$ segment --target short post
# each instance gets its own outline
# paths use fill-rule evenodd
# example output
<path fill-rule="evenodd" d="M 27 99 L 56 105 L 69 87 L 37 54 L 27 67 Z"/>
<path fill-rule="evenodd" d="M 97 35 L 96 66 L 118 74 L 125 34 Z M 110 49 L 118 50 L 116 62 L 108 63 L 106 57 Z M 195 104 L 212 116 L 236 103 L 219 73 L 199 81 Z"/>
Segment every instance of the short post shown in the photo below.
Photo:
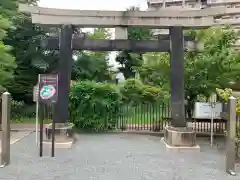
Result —
<path fill-rule="evenodd" d="M 236 134 L 236 98 L 232 97 L 230 97 L 228 101 L 228 111 L 227 130 L 227 136 L 226 141 L 227 139 L 226 148 L 226 172 L 233 176 L 237 174 L 235 172 L 236 154 L 235 140 Z"/>
<path fill-rule="evenodd" d="M 6 92 L 2 94 L 2 129 L 1 136 L 2 134 L 1 145 L 1 150 L 2 148 L 1 157 L 1 167 L 4 167 L 10 164 L 10 108 L 11 108 L 10 104 L 11 100 L 11 96 L 10 93 Z"/>
<path fill-rule="evenodd" d="M 43 103 L 42 103 L 40 104 L 39 105 L 39 114 L 40 118 L 39 116 L 40 122 L 40 127 L 39 142 L 39 156 L 42 157 L 43 155 L 43 125 L 44 121 L 43 123 L 44 119 L 43 108 Z"/>
<path fill-rule="evenodd" d="M 211 135 L 210 140 L 211 138 L 210 143 L 212 148 L 213 146 L 213 142 L 214 140 L 213 141 L 214 136 L 214 132 L 213 131 L 214 126 L 212 125 L 214 125 L 215 111 L 214 111 L 215 109 L 217 98 L 216 94 L 214 92 L 210 97 L 211 112 L 211 133 L 210 137 Z"/>

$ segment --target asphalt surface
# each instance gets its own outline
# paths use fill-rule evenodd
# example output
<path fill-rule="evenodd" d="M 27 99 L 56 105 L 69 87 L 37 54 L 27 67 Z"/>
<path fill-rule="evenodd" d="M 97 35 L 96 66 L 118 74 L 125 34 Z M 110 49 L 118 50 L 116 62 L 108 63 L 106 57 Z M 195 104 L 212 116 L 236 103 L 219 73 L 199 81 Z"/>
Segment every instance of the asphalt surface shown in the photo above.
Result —
<path fill-rule="evenodd" d="M 72 149 L 57 149 L 55 158 L 50 158 L 50 149 L 45 149 L 45 156 L 41 158 L 38 155 L 39 153 L 35 143 L 35 134 L 33 133 L 11 146 L 11 164 L 4 168 L 0 169 L 0 180 L 193 180 L 225 180 L 240 179 L 240 168 L 237 169 L 238 176 L 231 176 L 225 173 L 225 163 L 224 154 L 215 148 L 210 148 L 206 140 L 199 141 L 201 148 L 201 152 L 196 153 L 167 153 L 164 146 L 158 137 L 143 135 L 115 134 L 102 134 L 80 135 L 77 142 L 74 145 Z"/>

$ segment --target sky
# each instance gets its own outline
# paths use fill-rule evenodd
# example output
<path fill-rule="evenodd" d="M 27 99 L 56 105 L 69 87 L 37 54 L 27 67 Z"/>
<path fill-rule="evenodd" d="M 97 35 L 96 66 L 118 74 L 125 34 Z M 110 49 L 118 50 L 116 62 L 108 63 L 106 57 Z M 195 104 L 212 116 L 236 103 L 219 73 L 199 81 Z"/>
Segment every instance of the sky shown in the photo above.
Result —
<path fill-rule="evenodd" d="M 135 6 L 140 7 L 141 10 L 146 10 L 147 8 L 147 0 L 40 0 L 39 5 L 39 6 L 44 7 L 54 8 L 69 9 L 89 10 L 125 10 L 131 6 Z M 110 64 L 116 67 L 118 65 L 115 61 L 115 57 L 117 53 L 118 52 L 112 52 L 110 55 Z M 114 37 L 114 29 L 112 32 L 112 36 Z M 89 32 L 89 29 L 85 30 Z"/>

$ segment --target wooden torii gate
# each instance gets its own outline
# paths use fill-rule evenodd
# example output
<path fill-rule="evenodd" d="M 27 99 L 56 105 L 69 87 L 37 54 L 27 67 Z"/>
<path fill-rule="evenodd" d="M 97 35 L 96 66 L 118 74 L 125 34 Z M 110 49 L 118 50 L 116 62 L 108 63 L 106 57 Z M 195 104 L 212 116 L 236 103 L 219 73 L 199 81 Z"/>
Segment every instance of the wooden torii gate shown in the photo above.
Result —
<path fill-rule="evenodd" d="M 147 52 L 151 51 L 158 52 L 170 52 L 171 80 L 171 118 L 172 116 L 171 126 L 167 127 L 165 131 L 164 142 L 168 150 L 183 148 L 197 150 L 201 149 L 196 144 L 196 137 L 195 132 L 191 129 L 187 128 L 185 117 L 184 94 L 184 50 L 187 49 L 187 44 L 191 45 L 191 48 L 196 50 L 196 43 L 187 43 L 190 39 L 184 38 L 183 31 L 184 28 L 205 28 L 207 27 L 221 25 L 221 21 L 216 23 L 214 17 L 228 14 L 239 13 L 239 8 L 225 9 L 227 8 L 211 8 L 199 10 L 162 10 L 154 12 L 142 11 L 137 12 L 115 11 L 88 11 L 55 9 L 36 7 L 21 5 L 20 10 L 31 13 L 33 23 L 50 25 L 55 26 L 61 26 L 61 34 L 59 38 L 49 38 L 43 42 L 44 48 L 56 49 L 60 49 L 59 76 L 59 100 L 56 106 L 54 117 L 57 123 L 66 123 L 68 119 L 68 94 L 70 81 L 72 62 L 72 50 L 115 51 L 119 51 L 126 50 L 134 52 Z M 115 28 L 115 32 L 116 40 L 98 40 L 83 38 L 73 38 L 73 30 L 72 25 L 79 27 L 110 27 Z M 169 35 L 162 40 L 151 40 L 139 41 L 127 40 L 127 27 L 165 28 L 169 29 Z"/>
<path fill-rule="evenodd" d="M 183 71 L 183 63 L 181 63 L 181 58 L 183 61 L 184 50 L 197 50 L 198 44 L 191 39 L 190 37 L 186 37 L 183 44 L 183 35 L 181 27 L 173 27 L 170 29 L 171 35 L 166 37 L 162 40 L 132 40 L 122 39 L 109 40 L 95 39 L 90 39 L 72 36 L 73 32 L 72 25 L 62 25 L 60 34 L 60 38 L 48 38 L 42 41 L 42 46 L 43 48 L 55 50 L 60 50 L 60 55 L 59 72 L 60 77 L 59 86 L 59 95 L 60 99 L 56 106 L 55 115 L 56 121 L 59 123 L 64 123 L 68 118 L 68 113 L 67 109 L 68 101 L 68 87 L 70 83 L 71 70 L 72 66 L 72 50 L 76 50 L 107 51 L 119 51 L 126 50 L 130 52 L 170 52 L 171 62 L 171 71 L 176 73 L 172 74 L 171 80 L 173 83 L 174 88 L 172 89 L 179 91 L 179 87 L 180 83 L 179 79 L 182 76 L 180 72 Z M 186 126 L 183 124 L 179 121 L 177 122 L 179 126 Z M 181 114 L 184 115 L 184 110 L 183 108 Z M 183 84 L 181 84 L 181 88 L 183 88 Z M 184 99 L 184 95 L 180 98 Z"/>

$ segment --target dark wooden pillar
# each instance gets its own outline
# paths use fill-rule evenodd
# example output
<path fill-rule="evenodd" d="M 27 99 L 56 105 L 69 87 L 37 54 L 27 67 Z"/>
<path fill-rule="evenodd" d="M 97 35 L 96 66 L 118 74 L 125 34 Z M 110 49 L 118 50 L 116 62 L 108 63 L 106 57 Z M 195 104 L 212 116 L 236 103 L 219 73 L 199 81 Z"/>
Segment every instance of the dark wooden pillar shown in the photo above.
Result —
<path fill-rule="evenodd" d="M 181 27 L 171 27 L 169 33 L 170 31 L 170 56 L 171 76 L 171 115 L 172 119 L 171 124 L 174 127 L 186 127 L 185 113 L 185 109 L 184 100 L 185 100 L 184 93 L 184 43 L 183 28 Z"/>
<path fill-rule="evenodd" d="M 71 75 L 72 65 L 73 61 L 72 56 L 72 38 L 73 30 L 72 25 L 62 25 L 59 40 L 60 56 L 60 60 L 58 68 L 59 81 L 58 83 L 59 87 L 58 92 L 58 101 L 55 106 L 53 118 L 54 118 L 56 123 L 67 123 L 69 118 L 68 107 L 69 98 L 68 97 L 70 85 Z"/>

